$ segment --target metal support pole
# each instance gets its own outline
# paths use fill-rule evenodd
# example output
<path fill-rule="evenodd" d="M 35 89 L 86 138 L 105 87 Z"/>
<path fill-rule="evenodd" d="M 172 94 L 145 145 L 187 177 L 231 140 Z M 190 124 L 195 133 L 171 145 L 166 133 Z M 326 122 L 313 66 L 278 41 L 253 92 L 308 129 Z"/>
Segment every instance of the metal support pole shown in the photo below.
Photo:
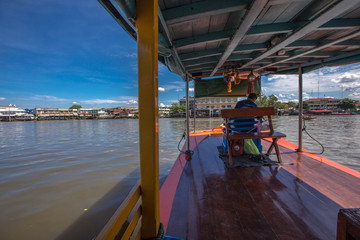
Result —
<path fill-rule="evenodd" d="M 193 115 L 194 121 L 194 134 L 196 130 L 196 95 L 195 97 L 196 90 L 195 79 L 194 82 L 194 94 L 193 105 L 194 117 Z"/>
<path fill-rule="evenodd" d="M 262 76 L 263 75 L 259 74 L 260 80 L 260 87 L 259 102 L 259 107 L 261 107 L 261 100 L 262 96 L 261 98 L 262 94 L 262 90 L 261 86 L 262 82 Z"/>
<path fill-rule="evenodd" d="M 298 75 L 299 73 L 299 109 L 298 128 L 298 147 L 297 152 L 302 152 L 302 127 L 303 121 L 302 123 L 303 117 L 303 83 L 302 72 L 302 68 L 303 67 L 299 66 Z"/>
<path fill-rule="evenodd" d="M 142 216 L 141 239 L 157 238 L 160 222 L 159 189 L 159 150 L 158 111 L 158 0 L 136 0 L 137 23 L 138 63 L 138 90 L 139 130 L 140 171 L 142 205 Z"/>
<path fill-rule="evenodd" d="M 191 153 L 190 152 L 190 148 L 189 133 L 190 132 L 189 125 L 189 78 L 190 77 L 186 76 L 186 138 L 187 136 L 186 143 L 187 143 L 186 150 L 187 154 Z"/>

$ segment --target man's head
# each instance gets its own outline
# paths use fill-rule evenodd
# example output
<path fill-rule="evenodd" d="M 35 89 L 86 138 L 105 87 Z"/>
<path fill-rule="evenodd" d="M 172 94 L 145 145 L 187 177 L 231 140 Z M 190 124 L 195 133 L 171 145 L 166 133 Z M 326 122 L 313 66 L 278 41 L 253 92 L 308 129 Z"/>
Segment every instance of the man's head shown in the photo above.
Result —
<path fill-rule="evenodd" d="M 254 93 L 250 93 L 248 96 L 248 99 L 251 99 L 254 103 L 256 101 L 257 97 L 258 96 Z"/>

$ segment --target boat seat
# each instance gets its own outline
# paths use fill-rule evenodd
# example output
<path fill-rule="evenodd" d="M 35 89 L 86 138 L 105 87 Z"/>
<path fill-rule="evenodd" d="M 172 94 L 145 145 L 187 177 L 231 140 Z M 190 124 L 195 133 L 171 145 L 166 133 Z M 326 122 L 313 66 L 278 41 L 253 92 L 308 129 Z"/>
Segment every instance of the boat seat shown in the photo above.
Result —
<path fill-rule="evenodd" d="M 229 109 L 225 109 L 221 110 L 221 116 L 225 119 L 224 140 L 227 146 L 226 150 L 229 160 L 230 165 L 232 165 L 232 144 L 236 141 L 242 141 L 245 139 L 259 139 L 272 138 L 272 143 L 266 153 L 268 156 L 274 148 L 276 153 L 278 162 L 282 163 L 281 157 L 279 149 L 277 142 L 279 138 L 287 137 L 282 133 L 278 132 L 274 132 L 271 117 L 275 112 L 273 107 L 264 107 L 262 108 L 251 108 Z M 257 131 L 253 131 L 255 125 L 259 120 L 255 118 L 262 119 L 263 117 L 267 117 L 269 122 L 269 131 L 262 131 L 258 133 Z M 256 144 L 259 149 L 258 144 Z"/>

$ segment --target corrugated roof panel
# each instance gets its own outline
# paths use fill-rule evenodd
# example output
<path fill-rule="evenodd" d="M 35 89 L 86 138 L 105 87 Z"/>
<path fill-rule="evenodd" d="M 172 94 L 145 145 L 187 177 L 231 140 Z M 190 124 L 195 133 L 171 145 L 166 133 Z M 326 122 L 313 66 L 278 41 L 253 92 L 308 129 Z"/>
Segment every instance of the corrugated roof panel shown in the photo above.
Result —
<path fill-rule="evenodd" d="M 232 13 L 230 13 L 224 29 L 234 29 L 238 28 L 244 15 L 247 12 L 243 10 L 240 11 L 230 12 Z"/>
<path fill-rule="evenodd" d="M 230 14 L 228 13 L 223 13 L 225 14 L 220 14 L 211 16 L 209 30 L 209 32 L 213 32 L 220 31 L 225 29 L 225 25 L 227 22 L 229 18 Z"/>
<path fill-rule="evenodd" d="M 286 7 L 290 4 L 288 4 L 284 3 L 286 4 L 273 5 L 263 11 L 264 12 L 266 12 L 267 13 L 263 15 L 256 24 L 256 25 L 269 24 L 274 23 L 277 18 L 286 10 Z"/>
<path fill-rule="evenodd" d="M 283 22 L 287 22 L 291 20 L 297 13 L 304 9 L 311 0 L 306 0 L 302 1 L 295 1 L 288 4 L 283 10 L 283 11 L 277 18 L 274 22 L 276 23 Z"/>
<path fill-rule="evenodd" d="M 300 40 L 314 40 L 321 39 L 325 38 L 329 36 L 330 33 L 331 35 L 331 31 L 327 30 L 319 31 L 320 30 L 315 30 L 305 36 Z"/>
<path fill-rule="evenodd" d="M 187 22 L 185 23 L 173 25 L 170 28 L 172 31 L 174 35 L 173 38 L 173 40 L 187 38 L 193 36 L 193 31 L 192 22 Z"/>
<path fill-rule="evenodd" d="M 215 42 L 211 43 L 206 43 L 206 49 L 210 49 L 219 48 L 219 47 L 221 43 L 222 42 Z"/>
<path fill-rule="evenodd" d="M 333 34 L 329 34 L 329 37 L 325 38 L 329 40 L 334 40 L 347 35 L 350 34 L 360 28 L 351 28 L 349 29 L 345 29 L 341 31 L 340 30 L 338 31 L 333 32 Z"/>
<path fill-rule="evenodd" d="M 207 16 L 199 18 L 192 22 L 193 30 L 192 34 L 195 35 L 199 35 L 204 34 L 209 32 L 209 26 L 211 17 L 210 16 Z"/>

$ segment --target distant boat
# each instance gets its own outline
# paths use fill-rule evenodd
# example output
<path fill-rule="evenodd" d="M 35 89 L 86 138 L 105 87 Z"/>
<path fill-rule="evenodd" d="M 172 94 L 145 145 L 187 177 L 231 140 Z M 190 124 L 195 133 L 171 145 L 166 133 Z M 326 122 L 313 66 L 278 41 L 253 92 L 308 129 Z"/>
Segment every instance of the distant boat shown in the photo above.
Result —
<path fill-rule="evenodd" d="M 30 121 L 35 119 L 34 115 L 32 114 L 23 114 L 25 115 L 20 115 L 15 117 L 15 120 L 20 121 Z"/>
<path fill-rule="evenodd" d="M 303 120 L 311 120 L 315 119 L 313 116 L 309 115 L 303 115 Z"/>

